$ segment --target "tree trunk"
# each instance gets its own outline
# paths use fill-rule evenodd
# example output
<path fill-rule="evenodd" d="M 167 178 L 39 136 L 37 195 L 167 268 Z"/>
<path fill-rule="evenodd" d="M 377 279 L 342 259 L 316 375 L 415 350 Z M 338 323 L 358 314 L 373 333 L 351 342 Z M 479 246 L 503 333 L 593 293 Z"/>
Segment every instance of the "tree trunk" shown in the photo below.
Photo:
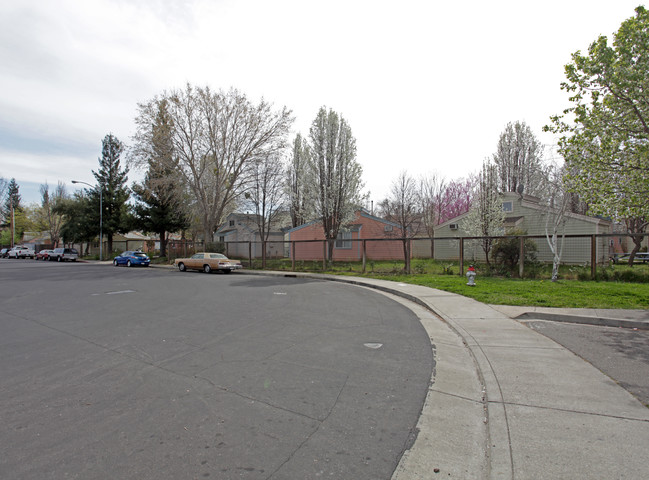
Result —
<path fill-rule="evenodd" d="M 634 247 L 630 253 L 628 263 L 628 264 L 631 268 L 633 265 L 636 253 L 640 250 L 643 237 L 641 236 L 635 236 L 635 235 L 631 237 L 634 244 Z"/>
<path fill-rule="evenodd" d="M 162 230 L 158 233 L 160 241 L 160 256 L 162 257 L 166 257 L 166 246 L 167 248 L 166 231 Z"/>
<path fill-rule="evenodd" d="M 411 269 L 410 266 L 410 258 L 409 243 L 409 239 L 405 237 L 402 241 L 403 245 L 404 257 L 404 269 L 406 274 L 410 274 Z"/>

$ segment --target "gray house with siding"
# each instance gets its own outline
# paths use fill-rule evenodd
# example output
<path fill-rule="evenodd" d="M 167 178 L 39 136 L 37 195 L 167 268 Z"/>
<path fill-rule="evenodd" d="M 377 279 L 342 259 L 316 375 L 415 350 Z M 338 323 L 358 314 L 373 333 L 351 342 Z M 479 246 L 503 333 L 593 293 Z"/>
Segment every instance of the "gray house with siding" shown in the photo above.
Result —
<path fill-rule="evenodd" d="M 226 244 L 227 252 L 228 256 L 243 258 L 248 257 L 249 253 L 253 258 L 261 258 L 262 252 L 262 247 L 261 238 L 257 221 L 257 216 L 253 214 L 233 213 L 228 216 L 223 224 L 215 233 L 215 239 Z M 269 233 L 266 248 L 266 254 L 268 258 L 279 257 L 284 257 L 284 233 L 279 229 L 275 229 Z"/>
<path fill-rule="evenodd" d="M 503 227 L 503 235 L 515 230 L 525 232 L 529 235 L 546 235 L 546 229 L 551 235 L 554 216 L 546 207 L 540 204 L 540 198 L 528 195 L 522 195 L 515 192 L 509 192 L 502 195 L 502 203 L 505 216 Z M 457 260 L 459 256 L 459 238 L 468 236 L 466 229 L 466 218 L 468 214 L 466 213 L 437 226 L 435 230 L 435 259 Z M 605 219 L 568 212 L 564 214 L 564 221 L 557 233 L 561 243 L 561 235 L 587 235 L 612 233 L 612 223 Z M 591 239 L 585 236 L 578 238 L 565 238 L 561 259 L 563 264 L 588 264 L 591 259 Z M 465 240 L 464 259 L 471 260 L 484 261 L 484 253 L 478 241 Z M 606 237 L 597 237 L 596 256 L 598 264 L 607 262 L 610 256 L 611 240 Z M 538 261 L 551 262 L 553 257 L 546 238 L 536 238 Z"/>

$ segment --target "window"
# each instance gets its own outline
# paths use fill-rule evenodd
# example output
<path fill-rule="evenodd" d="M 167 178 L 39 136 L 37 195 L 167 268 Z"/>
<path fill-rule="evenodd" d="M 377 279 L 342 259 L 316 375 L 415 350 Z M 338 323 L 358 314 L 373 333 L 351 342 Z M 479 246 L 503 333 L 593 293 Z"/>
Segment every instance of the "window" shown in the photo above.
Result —
<path fill-rule="evenodd" d="M 384 231 L 386 232 L 390 232 L 393 231 L 393 226 L 391 225 L 385 225 L 384 227 Z"/>
<path fill-rule="evenodd" d="M 513 205 L 511 201 L 509 202 L 503 202 L 503 211 L 506 212 L 512 212 L 513 210 Z"/>
<path fill-rule="evenodd" d="M 352 231 L 343 231 L 338 233 L 335 243 L 335 248 L 340 249 L 352 249 L 352 244 L 351 240 L 352 236 Z"/>
<path fill-rule="evenodd" d="M 235 226 L 235 220 L 230 220 L 229 222 L 229 226 L 231 226 L 231 227 Z"/>

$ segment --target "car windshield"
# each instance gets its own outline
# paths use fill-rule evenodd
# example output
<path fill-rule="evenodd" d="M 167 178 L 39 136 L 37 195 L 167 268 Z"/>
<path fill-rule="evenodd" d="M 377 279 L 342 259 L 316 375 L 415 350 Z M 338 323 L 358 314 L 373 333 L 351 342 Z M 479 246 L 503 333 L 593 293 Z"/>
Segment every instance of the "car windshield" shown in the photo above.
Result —
<path fill-rule="evenodd" d="M 227 259 L 227 257 L 225 255 L 217 253 L 213 253 L 209 254 L 209 257 L 213 259 Z"/>
<path fill-rule="evenodd" d="M 147 255 L 145 253 L 141 252 L 136 252 L 135 251 L 134 256 L 139 257 L 146 257 Z"/>

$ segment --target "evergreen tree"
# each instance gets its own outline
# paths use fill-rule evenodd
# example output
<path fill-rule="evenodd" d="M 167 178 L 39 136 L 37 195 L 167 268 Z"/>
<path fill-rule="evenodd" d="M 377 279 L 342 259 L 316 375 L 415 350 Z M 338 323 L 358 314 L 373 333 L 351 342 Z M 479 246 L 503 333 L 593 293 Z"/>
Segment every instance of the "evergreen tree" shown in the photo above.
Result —
<path fill-rule="evenodd" d="M 90 201 L 96 207 L 94 211 L 98 213 L 100 202 L 103 204 L 101 221 L 103 233 L 107 238 L 108 252 L 112 254 L 112 238 L 115 233 L 126 233 L 129 229 L 132 220 L 127 202 L 129 198 L 129 191 L 126 187 L 128 168 L 121 169 L 120 162 L 120 157 L 124 149 L 124 144 L 111 134 L 107 134 L 102 142 L 102 156 L 99 160 L 100 169 L 92 172 L 99 185 L 94 189 L 89 191 Z M 100 199 L 99 189 L 103 193 Z M 98 217 L 96 224 L 99 224 L 100 219 Z"/>
<path fill-rule="evenodd" d="M 6 198 L 3 211 L 6 218 L 10 217 L 12 208 L 16 211 L 22 211 L 21 198 L 19 191 L 19 187 L 14 177 L 9 182 L 7 189 Z"/>
<path fill-rule="evenodd" d="M 137 202 L 135 206 L 135 226 L 145 231 L 158 233 L 160 241 L 160 256 L 166 256 L 166 234 L 187 228 L 189 223 L 184 205 L 182 177 L 178 173 L 178 166 L 173 154 L 173 121 L 168 112 L 168 102 L 165 98 L 157 102 L 158 110 L 155 120 L 151 128 L 150 145 L 148 167 L 144 182 L 134 185 L 133 189 Z"/>

